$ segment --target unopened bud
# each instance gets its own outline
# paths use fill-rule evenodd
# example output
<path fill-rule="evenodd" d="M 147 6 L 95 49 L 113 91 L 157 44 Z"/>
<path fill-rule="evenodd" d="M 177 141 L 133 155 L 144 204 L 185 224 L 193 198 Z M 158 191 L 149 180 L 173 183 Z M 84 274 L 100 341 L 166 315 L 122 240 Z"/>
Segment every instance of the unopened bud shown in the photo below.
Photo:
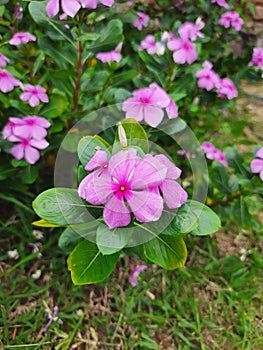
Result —
<path fill-rule="evenodd" d="M 128 143 L 127 144 L 127 139 L 125 130 L 122 125 L 121 122 L 118 125 L 118 134 L 120 142 L 121 145 L 123 149 L 127 149 Z"/>

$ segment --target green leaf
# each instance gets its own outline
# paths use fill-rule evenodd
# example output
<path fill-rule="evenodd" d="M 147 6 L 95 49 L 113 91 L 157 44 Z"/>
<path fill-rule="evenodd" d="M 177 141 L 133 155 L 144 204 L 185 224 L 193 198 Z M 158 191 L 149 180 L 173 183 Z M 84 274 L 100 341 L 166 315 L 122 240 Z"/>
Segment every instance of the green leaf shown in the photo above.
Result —
<path fill-rule="evenodd" d="M 100 251 L 103 255 L 107 255 L 112 254 L 120 250 L 128 244 L 132 236 L 134 228 L 133 227 L 129 228 L 116 228 L 112 230 L 109 229 L 107 225 L 102 224 L 98 227 L 97 231 L 96 242 L 98 247 Z"/>
<path fill-rule="evenodd" d="M 98 248 L 96 244 L 86 240 L 83 240 L 78 244 L 70 255 L 68 259 L 68 268 L 71 272 L 71 276 L 72 280 L 75 285 L 91 284 L 100 282 L 107 278 L 113 271 L 117 262 L 119 258 L 120 252 L 110 255 L 102 255 Z"/>
<path fill-rule="evenodd" d="M 137 76 L 137 71 L 133 69 L 129 70 L 126 70 L 123 72 L 114 75 L 111 81 L 111 86 L 116 86 L 124 84 L 124 83 L 132 81 L 133 78 Z"/>
<path fill-rule="evenodd" d="M 103 139 L 100 136 L 97 135 L 93 136 L 89 136 L 83 137 L 80 141 L 78 145 L 78 156 L 83 166 L 86 166 L 89 160 L 93 157 L 97 150 L 98 149 L 105 151 L 109 153 L 109 149 L 110 145 Z"/>
<path fill-rule="evenodd" d="M 21 179 L 23 183 L 28 184 L 32 184 L 37 179 L 38 175 L 38 167 L 29 165 L 23 169 L 21 175 Z"/>
<path fill-rule="evenodd" d="M 43 219 L 40 220 L 32 222 L 32 225 L 39 227 L 53 228 L 60 227 L 62 226 L 60 225 L 53 224 Z"/>
<path fill-rule="evenodd" d="M 235 202 L 233 207 L 232 208 L 232 215 L 234 220 L 239 226 L 244 228 L 246 229 L 251 228 L 252 224 L 251 216 L 248 210 L 247 204 L 245 202 L 243 197 L 241 195 Z"/>
<path fill-rule="evenodd" d="M 68 105 L 68 101 L 66 97 L 62 95 L 58 94 L 52 94 L 50 97 L 48 105 L 45 106 L 41 111 L 41 116 L 42 116 L 49 119 L 60 117 L 65 110 L 67 109 Z"/>
<path fill-rule="evenodd" d="M 172 135 L 178 133 L 182 131 L 186 128 L 187 125 L 185 121 L 184 121 L 180 118 L 177 118 L 173 119 L 169 119 L 163 120 L 165 121 L 161 123 L 160 128 L 161 130 L 169 135 Z"/>
<path fill-rule="evenodd" d="M 128 145 L 129 149 L 131 147 L 138 147 L 144 151 L 145 153 L 149 153 L 149 148 L 148 139 L 147 135 L 144 129 L 136 120 L 131 118 L 128 118 L 123 120 L 122 119 L 121 123 L 125 131 Z M 119 140 L 118 130 L 117 130 L 115 135 L 115 139 L 113 147 L 113 153 L 116 153 L 123 149 L 122 148 L 122 147 Z"/>
<path fill-rule="evenodd" d="M 79 242 L 83 240 L 83 238 L 79 233 L 74 230 L 70 228 L 66 228 L 62 233 L 59 238 L 58 244 L 59 248 L 66 252 L 66 253 L 70 253 L 75 247 Z"/>
<path fill-rule="evenodd" d="M 30 15 L 37 24 L 48 24 L 48 23 L 50 20 L 47 14 L 46 9 L 46 2 L 44 1 L 31 1 L 28 7 Z"/>
<path fill-rule="evenodd" d="M 251 175 L 246 169 L 243 164 L 244 162 L 244 160 L 238 152 L 234 149 L 229 147 L 229 148 L 226 149 L 225 153 L 227 161 L 229 166 L 235 170 L 236 172 L 241 174 L 249 178 L 251 177 Z"/>
<path fill-rule="evenodd" d="M 210 179 L 212 183 L 221 193 L 226 194 L 230 194 L 231 192 L 228 185 L 229 178 L 225 167 L 224 165 L 218 162 L 213 162 L 212 169 L 210 172 Z"/>
<path fill-rule="evenodd" d="M 144 244 L 144 248 L 145 256 L 152 262 L 157 264 L 165 269 L 170 270 L 183 267 L 185 263 L 187 256 L 187 251 L 186 246 L 182 237 L 173 237 L 162 234 Z"/>
<path fill-rule="evenodd" d="M 32 204 L 33 208 L 39 217 L 53 224 L 64 226 L 64 225 L 82 223 L 89 222 L 91 219 L 91 217 L 87 210 L 88 205 L 84 204 L 84 201 L 80 198 L 76 189 L 64 188 L 53 188 L 43 192 L 39 195 L 37 197 Z"/>
<path fill-rule="evenodd" d="M 213 233 L 219 230 L 221 226 L 221 222 L 220 219 L 214 211 L 205 205 L 199 202 L 192 200 L 187 202 L 190 206 L 191 209 L 197 217 L 198 219 L 198 227 L 194 229 L 194 230 L 190 232 L 193 235 L 199 236 L 208 235 Z"/>

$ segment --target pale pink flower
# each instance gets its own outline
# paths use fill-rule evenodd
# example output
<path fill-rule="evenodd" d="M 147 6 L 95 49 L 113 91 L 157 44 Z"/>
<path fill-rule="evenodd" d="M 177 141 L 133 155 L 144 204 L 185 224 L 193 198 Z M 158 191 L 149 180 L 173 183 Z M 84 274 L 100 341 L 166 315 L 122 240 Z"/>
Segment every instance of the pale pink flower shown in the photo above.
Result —
<path fill-rule="evenodd" d="M 34 107 L 40 104 L 40 102 L 47 103 L 49 102 L 49 99 L 47 94 L 46 93 L 46 89 L 42 87 L 39 85 L 34 86 L 29 84 L 25 84 L 23 87 L 24 92 L 20 95 L 20 99 L 23 101 L 28 101 L 30 106 L 33 107 Z"/>
<path fill-rule="evenodd" d="M 122 47 L 122 43 L 119 43 L 115 49 L 111 51 L 98 53 L 96 56 L 96 58 L 104 63 L 105 63 L 114 62 L 112 61 L 118 62 L 122 59 L 122 55 L 120 53 Z"/>
<path fill-rule="evenodd" d="M 212 69 L 212 65 L 209 61 L 205 61 L 203 64 L 204 69 L 200 70 L 199 69 L 196 73 L 196 78 L 197 76 L 198 80 L 197 84 L 199 88 L 203 88 L 209 91 L 215 88 L 219 85 L 220 79 L 217 73 L 215 73 Z"/>
<path fill-rule="evenodd" d="M 130 223 L 131 219 L 130 209 L 139 222 L 150 222 L 159 220 L 163 210 L 163 200 L 161 196 L 150 189 L 161 184 L 165 178 L 167 169 L 155 157 L 147 158 L 138 158 L 136 149 L 130 149 L 127 151 L 121 151 L 113 155 L 108 162 L 108 166 L 107 175 L 102 177 L 95 172 L 93 172 L 83 179 L 79 186 L 78 192 L 80 197 L 94 205 L 101 204 L 105 204 L 103 211 L 103 219 L 110 229 L 126 226 Z"/>
<path fill-rule="evenodd" d="M 138 18 L 138 19 L 133 22 L 133 27 L 134 25 L 137 29 L 141 31 L 144 27 L 147 27 L 149 20 L 149 16 L 146 14 L 142 12 L 137 12 Z"/>
<path fill-rule="evenodd" d="M 0 54 L 0 67 L 6 67 L 6 66 L 10 61 L 8 58 L 1 53 Z"/>
<path fill-rule="evenodd" d="M 177 39 L 172 40 L 167 43 L 167 46 L 169 50 L 174 51 L 173 55 L 173 59 L 175 63 L 182 64 L 186 63 L 191 64 L 197 59 L 197 56 L 196 49 L 193 43 L 189 40 L 185 40 L 181 38 L 177 38 Z"/>
<path fill-rule="evenodd" d="M 226 8 L 230 7 L 229 6 L 225 0 L 211 0 L 211 3 L 216 3 L 220 6 Z"/>
<path fill-rule="evenodd" d="M 36 41 L 36 36 L 30 33 L 24 32 L 17 32 L 19 33 L 15 33 L 9 42 L 12 46 L 13 45 L 17 46 L 21 44 L 26 44 L 30 41 Z"/>
<path fill-rule="evenodd" d="M 15 86 L 19 86 L 20 85 L 20 81 L 12 76 L 8 71 L 0 69 L 0 91 L 4 92 L 5 93 L 9 92 L 13 90 Z"/>
<path fill-rule="evenodd" d="M 28 139 L 33 138 L 37 140 L 41 140 L 46 137 L 47 133 L 46 129 L 50 127 L 50 124 L 45 118 L 37 116 L 27 116 L 23 118 L 17 118 L 13 117 L 9 118 L 9 120 L 12 124 L 11 125 L 11 132 L 13 136 Z M 14 141 L 9 134 L 8 139 L 10 141 Z"/>
<path fill-rule="evenodd" d="M 15 5 L 15 18 L 19 20 L 21 20 L 23 17 L 23 9 L 18 1 Z"/>
<path fill-rule="evenodd" d="M 252 161 L 250 165 L 251 171 L 253 173 L 259 173 L 259 175 L 262 181 L 263 181 L 263 147 L 261 147 L 256 153 L 256 155 L 254 155 L 258 158 L 256 158 Z"/>
<path fill-rule="evenodd" d="M 139 48 L 139 50 L 145 50 L 150 54 L 155 54 L 157 49 L 157 48 L 154 36 L 152 35 L 147 35 L 144 40 L 141 41 Z"/>
<path fill-rule="evenodd" d="M 129 281 L 132 286 L 132 287 L 136 287 L 138 284 L 138 277 L 140 273 L 144 271 L 147 267 L 146 265 L 137 265 L 133 270 L 130 275 L 129 277 Z"/>
<path fill-rule="evenodd" d="M 260 69 L 262 69 L 263 65 L 263 49 L 259 48 L 254 48 L 253 51 L 252 59 L 249 63 L 248 65 L 250 66 L 255 65 Z"/>
<path fill-rule="evenodd" d="M 223 14 L 222 15 L 218 23 L 226 28 L 234 27 L 237 31 L 241 30 L 242 24 L 244 23 L 243 19 L 241 19 L 238 13 L 234 11 L 230 11 Z"/>
<path fill-rule="evenodd" d="M 15 140 L 13 137 L 13 142 L 19 142 L 18 144 L 14 146 L 10 149 L 10 152 L 16 160 L 20 160 L 24 158 L 29 164 L 34 164 L 39 160 L 40 156 L 38 149 L 42 150 L 48 147 L 49 143 L 44 139 L 39 140 L 22 138 L 17 137 Z"/>
<path fill-rule="evenodd" d="M 147 88 L 143 88 L 133 91 L 134 96 L 126 100 L 123 104 L 122 109 L 126 114 L 126 118 L 133 118 L 139 121 L 145 120 L 144 121 L 151 126 L 156 127 L 162 120 L 164 116 L 164 112 L 162 108 L 167 108 L 171 103 L 169 95 L 157 84 L 153 83 Z M 168 109 L 169 113 L 171 111 Z"/>
<path fill-rule="evenodd" d="M 205 24 L 199 17 L 196 22 L 197 23 L 187 22 L 184 23 L 179 27 L 178 32 L 180 37 L 184 40 L 188 40 L 195 41 L 199 36 L 200 38 L 204 37 L 204 34 L 199 31 L 205 26 Z"/>
<path fill-rule="evenodd" d="M 228 99 L 232 99 L 237 97 L 238 95 L 237 89 L 235 87 L 234 83 L 228 78 L 222 78 L 224 79 L 220 79 L 217 88 L 217 94 L 220 98 L 224 98 L 227 97 Z"/>
<path fill-rule="evenodd" d="M 223 164 L 225 166 L 227 166 L 227 162 L 224 154 L 221 150 L 217 149 L 214 145 L 209 142 L 203 142 L 201 146 L 201 147 L 204 151 L 207 158 L 211 160 L 216 160 Z"/>

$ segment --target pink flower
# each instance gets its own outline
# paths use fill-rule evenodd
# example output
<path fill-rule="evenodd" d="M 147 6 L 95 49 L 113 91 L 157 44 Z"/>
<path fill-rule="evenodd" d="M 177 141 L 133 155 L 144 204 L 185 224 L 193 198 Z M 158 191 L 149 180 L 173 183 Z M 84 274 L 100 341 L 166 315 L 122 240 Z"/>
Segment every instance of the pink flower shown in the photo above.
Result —
<path fill-rule="evenodd" d="M 13 90 L 15 86 L 19 86 L 20 85 L 20 81 L 12 76 L 8 71 L 0 69 L 0 91 L 4 92 L 5 93 L 9 92 Z"/>
<path fill-rule="evenodd" d="M 253 173 L 258 173 L 262 181 L 263 179 L 263 147 L 261 147 L 256 153 L 255 157 L 256 156 L 257 158 L 252 161 L 250 165 L 251 171 Z M 258 159 L 259 158 L 261 159 Z"/>
<path fill-rule="evenodd" d="M 131 283 L 132 287 L 136 287 L 138 284 L 138 277 L 140 273 L 144 271 L 147 267 L 148 266 L 142 265 L 137 265 L 133 270 L 129 277 L 129 282 Z"/>
<path fill-rule="evenodd" d="M 22 44 L 26 44 L 30 41 L 36 41 L 36 36 L 30 33 L 24 32 L 19 32 L 15 34 L 14 34 L 10 41 L 8 42 L 12 45 L 18 46 L 18 45 Z"/>
<path fill-rule="evenodd" d="M 122 43 L 119 43 L 115 49 L 111 51 L 107 52 L 98 53 L 96 56 L 96 58 L 104 63 L 108 63 L 113 61 L 118 62 L 122 59 L 122 54 L 121 56 L 120 51 L 122 47 Z"/>
<path fill-rule="evenodd" d="M 241 19 L 238 13 L 234 11 L 231 11 L 224 13 L 219 20 L 219 22 L 218 23 L 226 28 L 232 27 L 236 29 L 238 32 L 241 28 L 243 23 L 244 23 L 243 19 Z"/>
<path fill-rule="evenodd" d="M 191 64 L 197 59 L 197 55 L 196 50 L 194 45 L 190 40 L 179 38 L 172 40 L 167 43 L 167 46 L 169 50 L 174 51 L 173 55 L 173 59 L 175 63 L 182 64 L 186 63 Z"/>
<path fill-rule="evenodd" d="M 237 97 L 238 94 L 234 84 L 229 78 L 224 78 L 219 80 L 219 83 L 217 87 L 217 93 L 220 98 L 224 98 L 227 97 L 228 99 L 232 99 L 236 97 Z"/>
<path fill-rule="evenodd" d="M 177 106 L 173 100 L 174 99 L 170 98 L 170 102 L 168 106 L 166 108 L 166 112 L 169 119 L 173 119 L 178 117 L 178 110 Z"/>
<path fill-rule="evenodd" d="M 254 48 L 253 51 L 252 59 L 249 63 L 248 65 L 250 66 L 255 65 L 260 69 L 262 69 L 263 65 L 263 49 L 259 48 Z"/>
<path fill-rule="evenodd" d="M 141 41 L 139 48 L 139 50 L 145 50 L 150 54 L 155 54 L 157 49 L 155 39 L 153 35 L 147 35 L 144 40 Z"/>
<path fill-rule="evenodd" d="M 46 93 L 46 89 L 38 85 L 34 86 L 29 84 L 27 84 L 22 87 L 25 92 L 24 92 L 20 95 L 20 99 L 23 101 L 29 101 L 29 105 L 32 107 L 34 107 L 40 104 L 40 102 L 47 103 L 49 102 L 49 99 L 47 94 Z"/>
<path fill-rule="evenodd" d="M 199 37 L 201 38 L 204 37 L 204 34 L 199 31 L 204 27 L 205 23 L 199 18 L 198 18 L 195 24 L 191 22 L 186 22 L 181 25 L 178 30 L 179 35 L 181 39 L 185 40 L 189 40 L 194 41 Z"/>
<path fill-rule="evenodd" d="M 225 0 L 211 0 L 211 3 L 216 3 L 220 6 L 226 8 L 230 7 L 229 6 Z"/>
<path fill-rule="evenodd" d="M 49 143 L 44 139 L 39 140 L 23 138 L 18 138 L 12 140 L 20 143 L 14 146 L 10 149 L 10 153 L 18 160 L 20 160 L 24 158 L 29 164 L 34 164 L 39 160 L 40 156 L 38 149 L 42 150 L 48 147 Z"/>
<path fill-rule="evenodd" d="M 214 145 L 208 142 L 203 142 L 201 146 L 201 147 L 204 151 L 207 158 L 211 160 L 216 160 L 223 164 L 225 166 L 227 166 L 227 162 L 224 154 L 221 150 L 217 149 Z"/>
<path fill-rule="evenodd" d="M 41 140 L 46 137 L 47 133 L 46 129 L 50 127 L 50 124 L 45 118 L 37 116 L 27 116 L 23 118 L 17 118 L 13 117 L 9 118 L 9 120 L 11 124 L 9 129 L 11 133 L 8 137 L 5 137 L 10 141 L 14 141 L 11 136 L 28 139 L 33 138 L 37 140 Z M 4 134 L 7 134 L 7 130 L 6 133 Z"/>
<path fill-rule="evenodd" d="M 10 61 L 7 57 L 0 53 L 0 67 L 6 67 L 6 66 Z"/>
<path fill-rule="evenodd" d="M 209 91 L 218 86 L 220 79 L 217 73 L 215 73 L 212 69 L 212 65 L 209 61 L 205 61 L 203 64 L 204 69 L 196 71 L 196 77 L 199 78 L 197 84 L 199 88 L 203 88 Z"/>
<path fill-rule="evenodd" d="M 147 88 L 143 88 L 133 91 L 134 97 L 129 98 L 123 103 L 122 110 L 126 112 L 126 118 L 133 118 L 139 121 L 145 120 L 144 121 L 151 126 L 156 127 L 162 121 L 164 114 L 163 108 L 168 108 L 168 112 L 171 113 L 171 106 L 170 107 L 171 100 L 168 94 L 157 84 L 153 83 Z M 170 118 L 172 117 L 170 113 Z"/>
<path fill-rule="evenodd" d="M 105 204 L 103 212 L 103 219 L 110 229 L 126 226 L 130 223 L 131 219 L 130 209 L 139 222 L 150 222 L 159 220 L 163 210 L 163 200 L 161 196 L 150 189 L 160 185 L 165 178 L 167 169 L 157 159 L 152 156 L 145 158 L 139 158 L 136 153 L 136 149 L 130 149 L 127 151 L 121 151 L 113 155 L 108 162 L 108 166 L 107 175 L 102 177 L 95 172 L 93 172 L 83 179 L 79 186 L 78 192 L 80 197 L 94 205 L 101 204 Z"/>
<path fill-rule="evenodd" d="M 134 26 L 139 30 L 141 31 L 143 28 L 143 27 L 147 27 L 149 20 L 149 16 L 146 14 L 142 12 L 137 12 L 138 17 L 139 15 L 138 19 L 133 22 L 133 26 Z"/>

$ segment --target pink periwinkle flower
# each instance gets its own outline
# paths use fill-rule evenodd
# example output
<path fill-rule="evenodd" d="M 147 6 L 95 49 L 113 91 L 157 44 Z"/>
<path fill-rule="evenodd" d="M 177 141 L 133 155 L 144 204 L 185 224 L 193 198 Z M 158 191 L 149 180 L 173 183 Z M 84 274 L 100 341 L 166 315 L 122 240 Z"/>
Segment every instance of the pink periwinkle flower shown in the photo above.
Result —
<path fill-rule="evenodd" d="M 199 36 L 200 38 L 204 37 L 204 34 L 199 31 L 205 26 L 205 24 L 199 17 L 196 22 L 197 23 L 187 22 L 183 23 L 179 28 L 178 31 L 180 38 L 184 40 L 188 40 L 195 41 Z"/>
<path fill-rule="evenodd" d="M 253 51 L 252 59 L 249 63 L 248 65 L 250 66 L 255 65 L 260 69 L 262 69 L 263 65 L 263 49 L 259 48 L 254 48 Z"/>
<path fill-rule="evenodd" d="M 15 17 L 17 20 L 21 20 L 23 17 L 23 9 L 18 1 L 15 5 Z"/>
<path fill-rule="evenodd" d="M 225 0 L 211 0 L 211 3 L 216 3 L 220 6 L 226 8 L 230 7 L 229 6 Z"/>
<path fill-rule="evenodd" d="M 212 143 L 208 142 L 203 142 L 201 146 L 201 147 L 204 151 L 207 158 L 211 160 L 216 160 L 223 164 L 225 166 L 227 166 L 227 161 L 223 152 L 215 147 Z"/>
<path fill-rule="evenodd" d="M 114 62 L 112 61 L 118 62 L 122 59 L 122 55 L 120 53 L 122 47 L 122 43 L 119 43 L 115 49 L 111 51 L 98 53 L 96 56 L 96 58 L 104 63 L 105 63 Z"/>
<path fill-rule="evenodd" d="M 134 96 L 126 100 L 123 104 L 122 109 L 126 114 L 126 118 L 133 118 L 139 121 L 143 120 L 151 126 L 155 127 L 160 124 L 164 116 L 163 108 L 165 108 L 167 112 L 169 119 L 178 117 L 177 108 L 174 103 L 166 92 L 157 83 L 153 83 L 147 88 L 143 88 L 133 91 Z"/>
<path fill-rule="evenodd" d="M 180 184 L 171 187 L 168 195 L 167 188 L 171 185 L 170 181 L 176 182 L 175 180 L 180 174 L 180 169 L 176 168 L 172 163 L 166 164 L 169 160 L 163 156 L 165 159 L 152 156 L 148 154 L 141 158 L 137 156 L 137 151 L 131 148 L 127 151 L 121 151 L 115 154 L 109 159 L 107 153 L 103 151 L 97 151 L 94 156 L 84 168 L 89 171 L 95 170 L 83 179 L 79 186 L 78 192 L 80 197 L 94 205 L 105 204 L 103 211 L 103 219 L 110 229 L 127 226 L 131 221 L 131 211 L 139 222 L 152 222 L 160 219 L 163 209 L 163 199 L 159 191 L 162 192 L 168 208 L 177 208 L 180 203 L 184 202 L 184 197 L 179 190 Z"/>
<path fill-rule="evenodd" d="M 152 35 L 147 35 L 144 40 L 141 41 L 139 48 L 139 50 L 145 50 L 150 54 L 155 54 L 157 50 L 156 42 L 154 36 Z"/>
<path fill-rule="evenodd" d="M 184 64 L 186 63 L 191 64 L 197 59 L 197 55 L 195 46 L 191 41 L 187 39 L 178 38 L 168 42 L 167 45 L 168 49 L 174 52 L 173 54 L 173 58 L 174 62 L 180 64 Z"/>
<path fill-rule="evenodd" d="M 140 273 L 144 271 L 147 267 L 146 265 L 137 265 L 133 270 L 130 275 L 129 277 L 129 281 L 132 286 L 132 287 L 136 287 L 138 284 L 138 277 Z"/>
<path fill-rule="evenodd" d="M 23 101 L 28 101 L 30 106 L 33 107 L 37 106 L 38 105 L 42 102 L 44 103 L 48 103 L 49 101 L 48 95 L 46 93 L 46 89 L 42 87 L 39 85 L 34 86 L 29 84 L 25 84 L 23 87 L 24 92 L 20 95 L 20 99 Z"/>
<path fill-rule="evenodd" d="M 253 173 L 259 173 L 259 175 L 262 181 L 263 181 L 263 147 L 261 147 L 256 153 L 256 158 L 252 161 L 250 165 L 251 171 Z"/>
<path fill-rule="evenodd" d="M 218 23 L 226 28 L 234 27 L 237 31 L 240 31 L 243 23 L 245 23 L 244 22 L 242 18 L 241 19 L 238 13 L 234 11 L 230 11 L 223 14 L 222 15 Z"/>
<path fill-rule="evenodd" d="M 10 61 L 8 58 L 1 53 L 0 54 L 0 67 L 6 67 L 6 66 Z"/>
<path fill-rule="evenodd" d="M 228 78 L 222 78 L 224 79 L 220 79 L 217 88 L 217 93 L 218 97 L 223 98 L 227 97 L 229 99 L 237 98 L 238 94 L 237 90 L 233 82 Z"/>
<path fill-rule="evenodd" d="M 5 93 L 9 92 L 13 90 L 15 86 L 19 86 L 20 85 L 20 81 L 12 76 L 8 71 L 0 69 L 0 91 L 4 92 Z"/>
<path fill-rule="evenodd" d="M 199 88 L 203 88 L 207 90 L 208 91 L 212 90 L 214 88 L 218 87 L 220 80 L 220 79 L 217 73 L 215 73 L 212 69 L 212 65 L 209 61 L 205 61 L 203 64 L 204 69 L 196 71 L 196 76 L 198 79 L 198 80 L 197 84 Z"/>
<path fill-rule="evenodd" d="M 24 158 L 29 164 L 35 164 L 40 158 L 40 154 L 38 150 L 38 149 L 42 150 L 48 147 L 49 143 L 44 139 L 39 140 L 33 139 L 27 138 L 29 139 L 16 137 L 17 138 L 12 138 L 13 143 L 14 142 L 19 142 L 18 144 L 14 146 L 10 149 L 10 153 L 18 160 L 20 160 Z"/>
<path fill-rule="evenodd" d="M 133 27 L 134 25 L 137 29 L 141 31 L 144 27 L 147 27 L 149 20 L 149 16 L 146 14 L 142 12 L 137 12 L 138 18 L 138 19 L 133 22 Z"/>
<path fill-rule="evenodd" d="M 36 41 L 36 36 L 30 33 L 24 32 L 17 32 L 19 33 L 15 33 L 9 42 L 12 46 L 13 45 L 17 46 L 21 44 L 26 44 L 31 41 Z"/>

